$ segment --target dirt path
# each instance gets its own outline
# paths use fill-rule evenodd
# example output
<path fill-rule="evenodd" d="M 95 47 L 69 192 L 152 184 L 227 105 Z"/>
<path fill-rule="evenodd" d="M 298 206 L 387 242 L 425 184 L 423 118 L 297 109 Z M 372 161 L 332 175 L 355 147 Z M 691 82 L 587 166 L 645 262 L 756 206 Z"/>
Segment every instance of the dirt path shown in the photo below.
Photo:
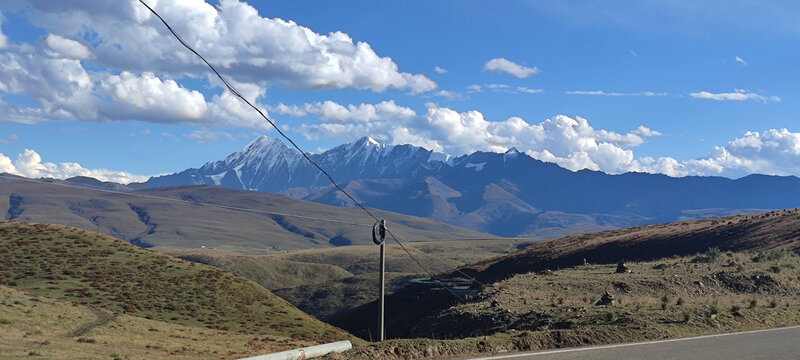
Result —
<path fill-rule="evenodd" d="M 116 318 L 118 316 L 115 314 L 109 314 L 101 310 L 90 306 L 86 306 L 97 318 L 96 320 L 87 324 L 81 326 L 77 329 L 68 334 L 67 333 L 67 337 L 78 337 L 84 335 L 94 328 L 106 324 Z"/>

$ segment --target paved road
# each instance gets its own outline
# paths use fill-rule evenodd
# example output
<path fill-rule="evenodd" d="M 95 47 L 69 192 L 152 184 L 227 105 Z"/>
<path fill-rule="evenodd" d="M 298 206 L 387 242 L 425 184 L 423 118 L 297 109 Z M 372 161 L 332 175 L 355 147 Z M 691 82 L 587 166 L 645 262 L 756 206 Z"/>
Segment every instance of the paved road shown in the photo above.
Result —
<path fill-rule="evenodd" d="M 596 360 L 600 359 L 631 360 L 647 359 L 670 360 L 698 359 L 709 360 L 762 359 L 800 359 L 800 326 L 744 332 L 648 342 L 565 349 L 526 353 L 521 353 L 469 358 L 473 360 L 503 360 L 507 359 L 520 360 Z"/>

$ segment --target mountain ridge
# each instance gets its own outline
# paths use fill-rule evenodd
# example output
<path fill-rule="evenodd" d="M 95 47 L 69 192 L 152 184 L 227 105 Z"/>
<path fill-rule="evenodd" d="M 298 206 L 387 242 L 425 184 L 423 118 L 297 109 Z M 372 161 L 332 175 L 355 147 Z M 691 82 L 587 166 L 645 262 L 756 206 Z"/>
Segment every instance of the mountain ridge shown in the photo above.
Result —
<path fill-rule="evenodd" d="M 800 179 L 793 176 L 750 175 L 737 179 L 709 176 L 670 177 L 662 174 L 635 173 L 611 174 L 590 170 L 571 171 L 533 158 L 513 148 L 504 153 L 478 152 L 457 157 L 451 157 L 411 145 L 384 145 L 367 136 L 350 143 L 337 146 L 321 154 L 307 154 L 363 205 L 410 215 L 430 218 L 451 224 L 501 236 L 525 236 L 550 233 L 565 235 L 584 232 L 588 229 L 605 229 L 672 221 L 708 216 L 780 209 L 800 206 Z M 298 152 L 289 148 L 279 140 L 261 137 L 221 161 L 207 163 L 203 167 L 152 178 L 145 184 L 148 188 L 189 184 L 210 184 L 233 188 L 280 194 L 336 206 L 353 206 L 352 200 L 344 196 Z"/>

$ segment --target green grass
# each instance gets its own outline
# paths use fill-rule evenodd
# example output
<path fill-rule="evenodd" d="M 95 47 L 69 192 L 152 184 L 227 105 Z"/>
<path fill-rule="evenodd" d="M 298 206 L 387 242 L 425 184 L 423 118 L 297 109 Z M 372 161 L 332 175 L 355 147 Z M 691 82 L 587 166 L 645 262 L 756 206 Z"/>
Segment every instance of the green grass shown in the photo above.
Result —
<path fill-rule="evenodd" d="M 321 342 L 349 338 L 347 333 L 316 320 L 305 314 L 250 280 L 212 267 L 180 260 L 152 251 L 141 249 L 110 237 L 64 226 L 2 221 L 0 227 L 0 285 L 10 286 L 30 293 L 119 313 L 178 324 L 237 332 L 282 336 L 314 342 Z"/>

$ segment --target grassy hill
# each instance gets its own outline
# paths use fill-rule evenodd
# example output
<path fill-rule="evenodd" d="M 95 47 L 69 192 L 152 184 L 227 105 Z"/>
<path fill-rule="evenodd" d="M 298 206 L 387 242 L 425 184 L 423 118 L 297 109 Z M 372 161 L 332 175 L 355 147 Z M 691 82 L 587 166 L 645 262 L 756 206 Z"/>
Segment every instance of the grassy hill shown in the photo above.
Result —
<path fill-rule="evenodd" d="M 388 333 L 391 337 L 460 337 L 476 335 L 475 331 L 504 333 L 513 329 L 561 329 L 584 328 L 587 324 L 571 318 L 572 325 L 555 324 L 572 315 L 612 316 L 601 312 L 584 313 L 600 296 L 605 289 L 615 292 L 641 288 L 625 302 L 638 303 L 640 307 L 666 294 L 672 298 L 694 296 L 695 313 L 708 306 L 707 299 L 730 297 L 734 293 L 747 297 L 758 296 L 757 301 L 763 304 L 767 297 L 774 297 L 793 306 L 800 304 L 798 293 L 799 263 L 795 254 L 800 248 L 800 211 L 796 209 L 757 214 L 741 215 L 614 230 L 599 233 L 567 237 L 534 245 L 512 254 L 497 257 L 461 267 L 460 271 L 476 278 L 487 287 L 466 300 L 455 297 L 438 287 L 409 286 L 397 291 L 387 299 Z M 371 303 L 336 317 L 331 322 L 360 336 L 368 336 L 368 326 L 374 322 L 375 304 Z M 622 260 L 651 263 L 634 268 L 633 278 L 614 284 L 613 265 Z M 525 308 L 542 310 L 548 305 L 568 314 L 541 316 L 534 312 L 518 314 L 513 312 Z M 705 263 L 705 257 L 695 255 L 711 249 L 726 254 L 721 260 Z M 800 321 L 796 317 L 769 317 L 774 324 Z M 742 324 L 737 316 L 730 326 L 756 326 L 760 321 L 750 319 Z M 583 264 L 602 266 L 598 272 L 568 270 L 588 266 Z M 442 281 L 452 277 L 464 277 L 460 272 L 451 271 L 439 275 Z M 632 329 L 624 323 L 615 323 L 611 330 L 626 332 Z M 677 317 L 655 316 L 651 319 L 674 321 Z M 642 331 L 652 324 L 647 323 L 645 327 L 638 325 L 636 334 L 644 336 Z M 516 307 L 505 308 L 503 302 L 514 302 Z M 547 276 L 552 271 L 565 276 Z M 657 266 L 677 271 L 652 269 Z M 704 331 L 714 330 L 703 326 Z"/>
<path fill-rule="evenodd" d="M 0 285 L 0 354 L 3 359 L 150 359 L 158 358 L 185 359 L 211 358 L 220 359 L 233 359 L 312 345 L 316 342 L 283 336 L 239 333 L 171 323 L 111 312 L 83 305 L 77 305 L 65 300 L 56 300 Z"/>
<path fill-rule="evenodd" d="M 110 235 L 130 243 L 160 249 L 198 249 L 203 246 L 220 250 L 244 253 L 265 253 L 277 251 L 327 247 L 356 244 L 371 244 L 371 225 L 374 221 L 358 209 L 334 207 L 277 195 L 209 186 L 185 186 L 122 192 L 111 192 L 98 189 L 18 181 L 3 179 L 0 183 L 0 197 L 8 200 L 0 202 L 0 213 L 8 220 L 62 224 Z M 459 238 L 487 237 L 487 235 L 425 219 L 377 210 L 372 210 L 378 217 L 385 218 L 392 230 L 402 234 L 410 241 L 424 241 Z M 271 214 L 240 210 L 244 208 Z M 299 217 L 277 214 L 293 214 Z"/>
<path fill-rule="evenodd" d="M 71 227 L 0 220 L 0 284 L 30 293 L 99 309 L 116 314 L 124 314 L 177 324 L 236 332 L 286 337 L 312 342 L 321 342 L 349 338 L 347 333 L 316 320 L 305 314 L 252 281 L 212 267 L 181 260 L 134 246 L 110 237 Z"/>
<path fill-rule="evenodd" d="M 210 265 L 250 278 L 307 313 L 321 319 L 372 301 L 378 296 L 377 284 L 378 262 L 378 246 L 350 246 L 322 249 L 299 250 L 265 255 L 246 255 L 204 250 L 181 250 L 165 251 L 170 255 L 183 259 Z M 406 243 L 405 247 L 430 271 L 438 273 L 462 265 L 502 254 L 507 254 L 534 243 L 529 240 L 508 240 L 440 241 Z M 387 292 L 391 292 L 408 284 L 412 277 L 428 276 L 397 244 L 387 246 Z"/>

